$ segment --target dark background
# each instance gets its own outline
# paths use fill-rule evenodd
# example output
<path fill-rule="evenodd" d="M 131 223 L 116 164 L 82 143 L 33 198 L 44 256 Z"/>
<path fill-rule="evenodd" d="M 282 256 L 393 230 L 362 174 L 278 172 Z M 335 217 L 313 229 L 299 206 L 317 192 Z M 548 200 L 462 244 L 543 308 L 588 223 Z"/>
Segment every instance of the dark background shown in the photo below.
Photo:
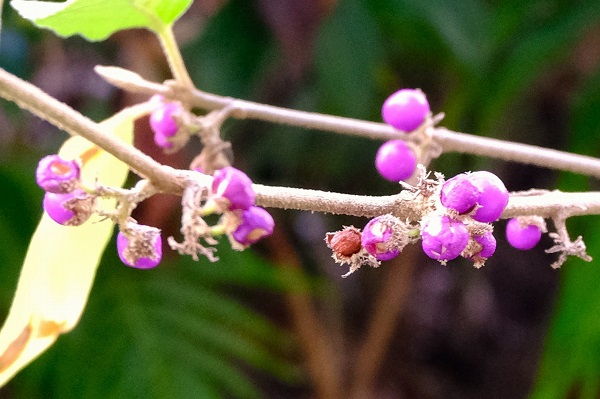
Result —
<path fill-rule="evenodd" d="M 241 254 L 220 245 L 220 263 L 196 262 L 167 253 L 161 266 L 150 271 L 131 270 L 119 263 L 114 246 L 109 245 L 80 324 L 0 391 L 1 398 L 246 398 L 257 397 L 280 398 L 598 398 L 600 382 L 600 277 L 596 263 L 570 259 L 560 271 L 549 268 L 555 257 L 543 253 L 552 243 L 545 237 L 535 250 L 523 252 L 510 248 L 503 237 L 504 221 L 496 222 L 497 254 L 479 271 L 467 261 L 455 260 L 444 267 L 422 255 L 417 245 L 378 269 L 363 269 L 343 280 L 346 270 L 333 263 L 323 241 L 326 232 L 353 224 L 361 228 L 368 220 L 303 212 L 272 210 L 278 227 L 272 238 Z M 422 88 L 435 112 L 446 112 L 442 125 L 449 129 L 597 156 L 600 145 L 600 1 L 520 0 L 491 1 L 353 0 L 198 0 L 174 27 L 191 75 L 197 87 L 210 92 L 294 108 L 380 122 L 380 105 L 389 94 L 402 87 Z M 94 64 L 115 65 L 136 71 L 149 80 L 161 81 L 170 77 L 156 38 L 144 30 L 121 31 L 102 43 L 89 43 L 79 38 L 62 39 L 33 27 L 5 5 L 0 54 L 0 65 L 98 121 L 122 107 L 146 99 L 115 90 L 93 73 Z M 398 187 L 379 178 L 372 164 L 380 142 L 253 121 L 227 121 L 222 135 L 232 142 L 237 167 L 246 171 L 256 183 L 320 189 L 366 195 L 397 193 Z M 55 152 L 68 135 L 2 100 L 0 111 L 0 271 L 0 315 L 6 317 L 27 245 L 41 212 L 42 191 L 34 184 L 34 171 L 40 156 Z M 468 170 L 488 169 L 500 176 L 510 191 L 538 188 L 578 191 L 598 189 L 596 180 L 525 165 L 445 153 L 431 167 L 449 176 Z M 179 234 L 179 198 L 159 196 L 145 202 L 135 215 L 140 222 L 164 228 L 165 236 Z M 168 157 L 154 146 L 146 120 L 137 125 L 136 145 L 160 161 L 185 168 L 198 150 L 198 143 Z M 600 259 L 600 239 L 596 215 L 569 220 L 571 237 L 583 236 L 591 256 Z"/>

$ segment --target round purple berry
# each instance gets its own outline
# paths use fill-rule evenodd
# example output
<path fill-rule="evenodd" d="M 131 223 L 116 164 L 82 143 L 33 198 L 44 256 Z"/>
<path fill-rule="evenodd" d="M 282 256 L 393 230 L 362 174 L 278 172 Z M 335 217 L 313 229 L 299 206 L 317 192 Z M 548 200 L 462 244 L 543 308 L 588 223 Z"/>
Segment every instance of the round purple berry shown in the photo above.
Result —
<path fill-rule="evenodd" d="M 80 176 L 80 168 L 78 162 L 65 160 L 56 154 L 46 156 L 39 161 L 36 171 L 36 181 L 39 186 L 47 192 L 63 194 L 73 191 L 79 182 Z"/>
<path fill-rule="evenodd" d="M 163 148 L 172 148 L 173 144 L 170 140 L 177 132 L 179 128 L 176 121 L 173 117 L 173 115 L 181 112 L 181 107 L 178 103 L 170 102 L 164 102 L 162 99 L 153 97 L 151 101 L 156 104 L 156 107 L 150 116 L 149 120 L 151 128 L 154 133 L 154 139 L 157 145 Z"/>
<path fill-rule="evenodd" d="M 271 215 L 263 208 L 257 206 L 253 206 L 241 212 L 241 222 L 233 232 L 232 236 L 236 241 L 242 245 L 249 245 L 253 244 L 264 237 L 271 235 L 274 228 L 274 221 Z"/>
<path fill-rule="evenodd" d="M 124 264 L 131 267 L 141 269 L 149 269 L 157 266 L 160 262 L 162 258 L 162 243 L 160 230 L 152 227 L 138 225 L 134 228 L 127 235 L 120 231 L 117 236 L 117 249 L 119 257 Z"/>
<path fill-rule="evenodd" d="M 67 194 L 61 194 L 46 192 L 43 201 L 43 207 L 46 212 L 53 220 L 62 225 L 71 226 L 77 226 L 82 224 L 87 221 L 93 212 L 93 208 L 94 198 L 79 188 Z"/>
<path fill-rule="evenodd" d="M 417 163 L 416 157 L 414 153 L 407 143 L 401 140 L 391 140 L 384 143 L 377 152 L 375 162 L 376 167 L 381 176 L 390 181 L 397 182 L 407 179 L 414 173 Z"/>
<path fill-rule="evenodd" d="M 462 173 L 451 178 L 443 183 L 441 190 L 441 203 L 447 208 L 455 210 L 460 214 L 467 213 L 473 209 L 477 203 L 479 196 L 479 190 L 471 182 L 468 174 Z"/>
<path fill-rule="evenodd" d="M 472 218 L 480 222 L 488 223 L 496 221 L 500 218 L 509 201 L 509 194 L 504 184 L 497 176 L 490 172 L 484 171 L 470 173 L 470 180 L 479 189 L 479 195 L 477 203 L 480 206 L 472 216 Z"/>
<path fill-rule="evenodd" d="M 506 237 L 510 245 L 521 250 L 528 250 L 534 248 L 540 240 L 542 233 L 538 225 L 523 223 L 518 218 L 513 218 L 508 221 L 506 228 Z"/>
<path fill-rule="evenodd" d="M 394 234 L 394 229 L 393 222 L 390 224 L 391 218 L 384 216 L 372 218 L 363 229 L 361 241 L 363 247 L 378 260 L 384 261 L 389 260 L 399 255 L 400 249 L 395 245 Z"/>
<path fill-rule="evenodd" d="M 395 128 L 408 133 L 413 131 L 423 124 L 424 120 L 430 114 L 430 107 L 425 95 L 420 89 L 401 89 L 390 96 L 386 99 L 382 107 L 382 116 L 384 121 Z"/>
<path fill-rule="evenodd" d="M 247 209 L 254 205 L 256 195 L 252 187 L 252 182 L 248 176 L 243 172 L 231 166 L 227 166 L 214 172 L 212 186 L 212 192 L 214 196 L 214 200 L 228 210 Z"/>
<path fill-rule="evenodd" d="M 425 221 L 421 231 L 422 245 L 423 250 L 430 258 L 442 261 L 452 260 L 459 256 L 466 247 L 469 240 L 469 233 L 465 225 L 461 222 L 447 216 L 435 215 Z"/>

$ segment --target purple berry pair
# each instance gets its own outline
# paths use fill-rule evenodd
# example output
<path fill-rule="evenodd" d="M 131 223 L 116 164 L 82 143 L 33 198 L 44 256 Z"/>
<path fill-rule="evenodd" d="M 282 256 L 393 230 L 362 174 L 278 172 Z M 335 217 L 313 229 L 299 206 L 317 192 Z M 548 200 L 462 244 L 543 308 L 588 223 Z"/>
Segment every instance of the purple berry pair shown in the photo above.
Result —
<path fill-rule="evenodd" d="M 231 231 L 231 236 L 235 241 L 243 246 L 251 245 L 266 236 L 272 234 L 274 227 L 274 221 L 271 215 L 263 208 L 255 206 L 255 199 L 256 195 L 252 187 L 252 181 L 245 173 L 233 167 L 229 166 L 218 170 L 214 173 L 211 189 L 212 193 L 212 201 L 208 208 L 212 208 L 212 204 L 216 204 L 216 207 L 219 212 L 232 212 L 237 216 L 235 227 L 227 229 Z"/>
<path fill-rule="evenodd" d="M 388 124 L 406 133 L 411 133 L 421 126 L 430 114 L 429 104 L 424 93 L 418 89 L 402 89 L 389 96 L 382 106 L 382 118 Z M 375 161 L 376 168 L 382 177 L 393 182 L 405 180 L 412 176 L 416 168 L 417 158 L 413 149 L 403 140 L 390 140 L 383 144 L 378 150 Z"/>
<path fill-rule="evenodd" d="M 508 203 L 509 197 L 509 193 L 500 179 L 495 175 L 486 171 L 479 171 L 477 172 L 460 174 L 446 181 L 443 185 L 441 191 L 441 203 L 447 208 L 455 211 L 461 215 L 469 214 L 474 220 L 485 223 L 495 222 L 499 219 Z"/>
<path fill-rule="evenodd" d="M 43 207 L 47 214 L 56 222 L 62 225 L 69 226 L 77 226 L 86 222 L 93 212 L 94 198 L 80 188 L 80 178 L 81 172 L 79 162 L 72 160 L 66 160 L 55 154 L 44 157 L 40 160 L 36 172 L 36 181 L 39 186 L 46 191 L 43 202 Z"/>

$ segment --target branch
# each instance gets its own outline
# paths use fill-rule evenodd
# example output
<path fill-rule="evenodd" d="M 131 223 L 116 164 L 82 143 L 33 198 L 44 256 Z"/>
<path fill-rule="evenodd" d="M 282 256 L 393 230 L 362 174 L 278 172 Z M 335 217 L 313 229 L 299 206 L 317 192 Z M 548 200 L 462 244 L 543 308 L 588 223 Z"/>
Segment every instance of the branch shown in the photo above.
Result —
<path fill-rule="evenodd" d="M 0 96 L 14 102 L 22 108 L 27 110 L 72 135 L 79 135 L 103 149 L 128 165 L 141 176 L 146 178 L 157 188 L 162 191 L 181 194 L 183 188 L 173 169 L 157 162 L 147 155 L 135 148 L 127 145 L 112 136 L 105 134 L 95 122 L 63 103 L 50 96 L 37 87 L 15 76 L 0 68 Z"/>
<path fill-rule="evenodd" d="M 126 90 L 151 94 L 158 93 L 171 97 L 175 97 L 195 106 L 210 110 L 232 107 L 231 116 L 238 119 L 255 119 L 274 123 L 382 140 L 397 139 L 411 140 L 411 136 L 403 134 L 386 124 L 309 112 L 294 110 L 211 94 L 195 89 L 191 91 L 187 88 L 176 84 L 170 84 L 171 90 L 166 90 L 165 86 L 147 81 L 135 73 L 115 67 L 98 66 L 95 70 L 104 78 L 114 85 Z M 451 131 L 444 128 L 435 128 L 430 131 L 432 137 L 442 148 L 443 152 L 459 152 L 523 163 L 554 169 L 568 171 L 600 178 L 600 159 L 531 145 L 516 143 Z"/>
<path fill-rule="evenodd" d="M 191 180 L 196 180 L 205 175 L 189 171 L 176 170 L 157 162 L 136 148 L 128 146 L 100 130 L 98 124 L 45 93 L 35 86 L 5 71 L 0 68 L 0 95 L 73 135 L 80 135 L 127 164 L 140 175 L 146 178 L 161 192 L 180 195 Z M 266 207 L 314 211 L 369 217 L 390 213 L 400 217 L 411 217 L 415 211 L 408 194 L 401 193 L 396 195 L 375 197 L 344 194 L 295 188 L 254 185 L 257 196 L 257 204 Z M 502 217 L 506 218 L 518 216 L 535 215 L 547 218 L 554 217 L 561 209 L 564 217 L 592 214 L 600 214 L 600 192 L 574 193 L 564 193 L 556 191 L 527 196 L 513 195 Z M 314 114 L 321 127 L 325 125 L 352 130 L 356 124 L 356 132 L 367 125 L 372 129 L 364 132 L 385 132 L 398 135 L 385 125 L 343 118 Z M 308 124 L 310 113 L 295 111 L 237 100 L 226 103 L 237 110 L 239 104 L 251 104 L 256 115 L 263 111 L 272 116 L 277 114 L 290 116 L 296 122 L 304 121 Z M 593 158 L 588 162 L 588 157 L 556 152 L 561 154 L 562 167 L 579 165 L 587 167 L 585 172 L 595 175 L 600 160 Z M 532 147 L 469 136 L 469 142 L 475 139 L 487 144 L 497 142 L 506 148 L 525 148 Z M 137 78 L 127 81 L 134 86 L 147 89 L 162 88 L 162 93 L 169 93 L 163 86 L 150 83 L 139 86 Z M 119 69 L 121 76 L 138 76 L 132 72 Z M 541 153 L 551 154 L 556 151 L 540 149 Z M 500 150 L 485 154 L 498 155 Z M 239 117 L 239 112 L 233 111 L 232 116 Z M 560 158 L 553 158 L 558 165 Z M 441 129 L 436 129 L 438 136 Z M 461 134 L 457 137 L 468 136 Z"/>

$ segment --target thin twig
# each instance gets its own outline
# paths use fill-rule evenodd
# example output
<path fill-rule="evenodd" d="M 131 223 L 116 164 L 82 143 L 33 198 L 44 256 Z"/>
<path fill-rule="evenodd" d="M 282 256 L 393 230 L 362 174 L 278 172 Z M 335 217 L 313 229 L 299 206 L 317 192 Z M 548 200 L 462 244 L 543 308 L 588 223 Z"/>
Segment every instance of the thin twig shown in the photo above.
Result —
<path fill-rule="evenodd" d="M 27 110 L 72 135 L 78 135 L 90 141 L 130 166 L 135 172 L 150 180 L 155 187 L 162 191 L 171 192 L 181 194 L 183 189 L 172 168 L 162 165 L 134 147 L 125 144 L 114 137 L 102 131 L 99 124 L 86 117 L 65 104 L 55 99 L 37 87 L 15 76 L 0 68 L 0 96 L 14 102 L 22 108 Z"/>
<path fill-rule="evenodd" d="M 253 119 L 305 128 L 332 132 L 381 140 L 398 139 L 410 140 L 411 136 L 400 132 L 386 124 L 284 108 L 243 100 L 220 96 L 195 89 L 191 91 L 177 85 L 172 85 L 171 97 L 175 95 L 196 106 L 209 110 L 230 107 L 238 111 L 230 115 L 238 119 Z M 531 145 L 517 143 L 451 131 L 444 128 L 434 128 L 431 133 L 432 137 L 442 148 L 443 152 L 458 152 L 535 165 L 552 169 L 568 171 L 600 178 L 600 159 Z M 164 87 L 144 80 L 140 75 L 130 81 L 110 79 L 111 73 L 118 73 L 119 67 L 102 67 L 96 70 L 110 82 L 124 89 L 139 92 L 167 94 Z"/>

